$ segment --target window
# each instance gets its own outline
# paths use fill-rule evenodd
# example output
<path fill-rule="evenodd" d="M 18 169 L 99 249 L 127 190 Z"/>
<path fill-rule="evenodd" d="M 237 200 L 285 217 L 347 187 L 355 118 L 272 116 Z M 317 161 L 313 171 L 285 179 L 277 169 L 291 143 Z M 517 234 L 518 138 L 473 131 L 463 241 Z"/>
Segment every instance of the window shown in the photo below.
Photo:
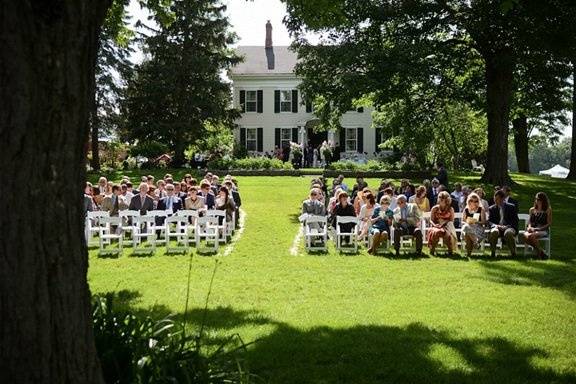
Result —
<path fill-rule="evenodd" d="M 292 92 L 289 90 L 284 90 L 280 91 L 280 112 L 292 112 Z"/>
<path fill-rule="evenodd" d="M 346 128 L 345 137 L 345 151 L 348 152 L 356 152 L 357 150 L 357 129 L 355 128 Z"/>
<path fill-rule="evenodd" d="M 246 102 L 245 100 L 246 105 L 245 108 L 246 112 L 257 112 L 257 91 L 246 91 Z"/>
<path fill-rule="evenodd" d="M 292 141 L 292 129 L 290 128 L 281 128 L 280 147 L 281 148 L 285 148 L 290 146 L 290 142 Z"/>
<path fill-rule="evenodd" d="M 247 151 L 257 151 L 257 128 L 247 128 L 246 131 L 246 147 Z"/>

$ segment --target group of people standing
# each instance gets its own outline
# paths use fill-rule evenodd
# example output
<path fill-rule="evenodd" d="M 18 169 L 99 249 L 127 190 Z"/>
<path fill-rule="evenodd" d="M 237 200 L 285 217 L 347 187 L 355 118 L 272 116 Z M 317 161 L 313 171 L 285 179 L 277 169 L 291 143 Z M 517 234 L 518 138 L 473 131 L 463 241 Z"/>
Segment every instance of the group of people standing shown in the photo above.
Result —
<path fill-rule="evenodd" d="M 486 201 L 483 188 L 472 188 L 456 183 L 453 190 L 450 194 L 441 182 L 447 183 L 447 175 L 441 166 L 438 176 L 430 181 L 425 179 L 420 186 L 414 186 L 407 180 L 402 180 L 398 188 L 390 180 L 382 180 L 377 191 L 372 191 L 362 177 L 357 177 L 353 188 L 349 188 L 341 175 L 333 181 L 332 188 L 328 189 L 324 179 L 313 179 L 309 198 L 302 204 L 302 213 L 310 215 L 327 215 L 331 226 L 336 227 L 336 216 L 353 216 L 359 218 L 359 227 L 356 235 L 358 240 L 362 240 L 370 234 L 373 238 L 367 253 L 373 254 L 380 245 L 388 240 L 392 231 L 395 253 L 399 255 L 401 237 L 410 235 L 414 238 L 417 254 L 421 254 L 423 246 L 422 220 L 425 212 L 431 213 L 426 223 L 426 241 L 433 256 L 441 239 L 450 255 L 457 250 L 458 235 L 463 237 L 467 257 L 486 240 L 490 243 L 491 256 L 495 256 L 498 238 L 508 247 L 512 256 L 516 256 L 516 239 L 519 234 L 518 221 L 519 203 L 511 195 L 512 189 L 508 186 L 496 186 L 493 195 Z M 545 259 L 549 257 L 540 245 L 539 239 L 547 236 L 552 222 L 552 212 L 547 195 L 543 192 L 537 192 L 532 206 L 529 210 L 529 220 L 520 240 L 533 247 L 540 258 Z M 354 224 L 341 224 L 340 231 L 351 232 Z M 455 219 L 455 212 L 462 212 L 462 219 Z M 457 228 L 462 231 L 459 235 Z"/>

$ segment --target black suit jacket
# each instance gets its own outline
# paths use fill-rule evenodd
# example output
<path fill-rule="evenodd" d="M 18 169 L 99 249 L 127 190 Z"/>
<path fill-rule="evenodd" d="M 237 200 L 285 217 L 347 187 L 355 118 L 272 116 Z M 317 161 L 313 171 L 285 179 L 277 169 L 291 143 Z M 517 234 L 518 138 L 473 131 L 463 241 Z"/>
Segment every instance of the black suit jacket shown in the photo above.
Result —
<path fill-rule="evenodd" d="M 507 202 L 510 204 L 514 205 L 516 208 L 518 212 L 519 210 L 519 202 L 511 197 L 509 197 Z"/>
<path fill-rule="evenodd" d="M 199 192 L 199 195 L 204 197 L 205 201 L 206 208 L 209 210 L 214 208 L 215 202 L 215 195 L 211 193 L 205 194 L 201 192 Z"/>
<path fill-rule="evenodd" d="M 145 215 L 148 211 L 154 210 L 154 203 L 153 199 L 149 196 L 146 196 L 143 205 L 142 203 L 140 194 L 138 194 L 133 196 L 130 202 L 129 209 L 132 210 L 139 210 L 141 215 Z"/>
<path fill-rule="evenodd" d="M 518 234 L 518 212 L 516 207 L 512 204 L 508 203 L 504 203 L 503 210 L 504 214 L 504 218 L 503 225 L 514 228 Z M 498 205 L 492 205 L 489 209 L 489 222 L 494 225 L 499 225 L 500 221 L 500 210 Z"/>
<path fill-rule="evenodd" d="M 433 207 L 437 202 L 437 197 L 439 192 L 438 192 L 434 195 L 433 191 L 433 187 L 429 187 L 427 192 L 427 196 L 430 204 L 430 207 Z"/>

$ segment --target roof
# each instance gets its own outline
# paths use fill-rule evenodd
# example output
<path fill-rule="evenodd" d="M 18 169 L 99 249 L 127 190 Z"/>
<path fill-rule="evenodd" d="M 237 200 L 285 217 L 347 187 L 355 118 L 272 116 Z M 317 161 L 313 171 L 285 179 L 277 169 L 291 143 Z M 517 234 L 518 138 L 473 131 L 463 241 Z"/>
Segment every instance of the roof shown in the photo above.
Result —
<path fill-rule="evenodd" d="M 239 46 L 236 51 L 239 55 L 244 57 L 244 61 L 233 67 L 230 71 L 231 75 L 248 75 L 271 74 L 293 74 L 295 66 L 297 62 L 297 54 L 287 46 L 275 46 L 271 48 L 266 48 L 263 46 Z"/>

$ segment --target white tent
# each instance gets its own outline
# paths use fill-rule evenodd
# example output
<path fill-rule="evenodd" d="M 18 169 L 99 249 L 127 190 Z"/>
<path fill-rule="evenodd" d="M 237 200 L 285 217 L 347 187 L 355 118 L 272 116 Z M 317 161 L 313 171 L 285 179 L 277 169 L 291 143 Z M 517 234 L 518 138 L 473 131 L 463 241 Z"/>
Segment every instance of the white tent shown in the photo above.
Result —
<path fill-rule="evenodd" d="M 558 164 L 553 167 L 547 170 L 540 171 L 539 174 L 542 175 L 548 175 L 554 178 L 566 178 L 568 175 L 569 171 L 570 170 Z"/>

